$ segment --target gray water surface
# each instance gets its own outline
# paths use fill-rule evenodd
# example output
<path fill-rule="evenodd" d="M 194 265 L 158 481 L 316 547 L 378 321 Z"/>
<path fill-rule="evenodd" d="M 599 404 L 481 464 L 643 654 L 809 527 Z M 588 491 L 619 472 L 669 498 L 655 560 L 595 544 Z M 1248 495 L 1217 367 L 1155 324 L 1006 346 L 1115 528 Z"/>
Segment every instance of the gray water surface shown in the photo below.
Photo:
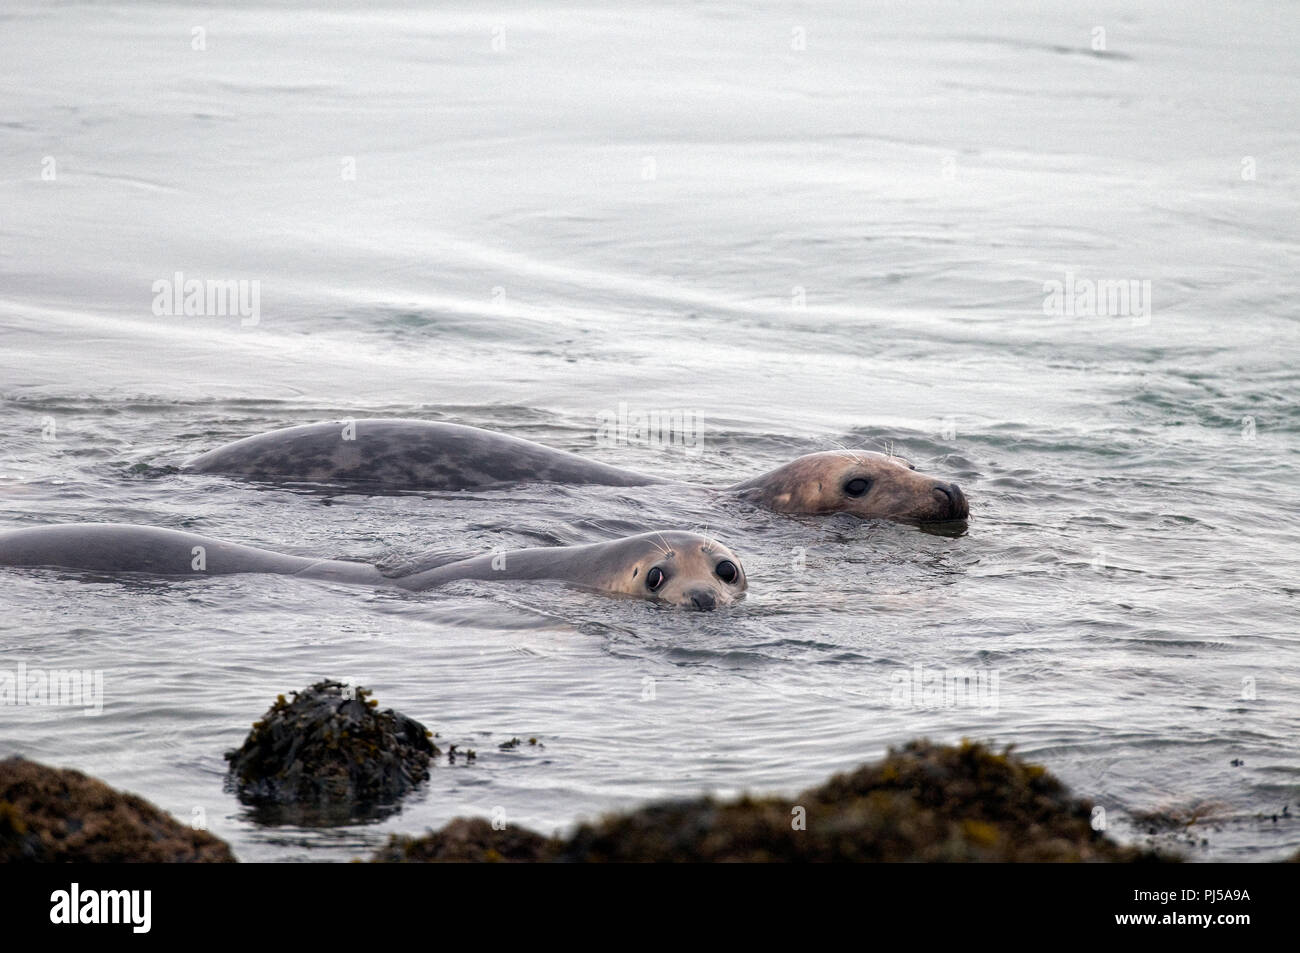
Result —
<path fill-rule="evenodd" d="M 388 836 L 492 811 L 545 832 L 657 797 L 801 790 L 917 736 L 1012 743 L 1104 808 L 1112 834 L 1144 840 L 1137 812 L 1199 812 L 1194 859 L 1275 860 L 1300 847 L 1300 808 L 1300 663 L 1296 659 L 1298 394 L 1300 15 L 1295 4 L 1013 3 L 982 13 L 958 3 L 655 6 L 240 4 L 216 13 L 156 4 L 19 3 L 0 14 L 0 527 L 113 520 L 185 529 L 287 552 L 349 558 L 583 542 L 658 528 L 707 529 L 742 555 L 752 588 L 740 607 L 702 615 L 557 588 L 467 584 L 419 595 L 259 577 L 127 582 L 8 571 L 0 581 L 0 666 L 103 670 L 104 710 L 0 705 L 0 751 L 79 769 L 206 824 L 245 860 L 346 860 Z M 282 425 L 363 416 L 411 416 L 484 426 L 650 473 L 719 486 L 832 446 L 891 449 L 968 492 L 973 519 L 960 537 L 843 517 L 789 518 L 674 488 L 536 487 L 474 494 L 326 495 L 178 474 L 173 467 L 218 444 Z M 223 787 L 223 758 L 275 698 L 325 676 L 357 683 L 479 757 L 436 767 L 425 790 L 383 821 L 320 831 L 258 825 Z M 259 282 L 259 314 L 155 314 L 154 282 L 185 278 Z M 1079 315 L 1045 308 L 1046 285 L 1076 280 L 1150 283 L 1149 309 Z M 600 441 L 599 426 L 621 408 L 677 413 L 700 427 L 694 447 Z M 938 707 L 899 694 L 917 670 L 997 676 L 995 698 Z M 545 745 L 499 750 L 514 735 Z"/>

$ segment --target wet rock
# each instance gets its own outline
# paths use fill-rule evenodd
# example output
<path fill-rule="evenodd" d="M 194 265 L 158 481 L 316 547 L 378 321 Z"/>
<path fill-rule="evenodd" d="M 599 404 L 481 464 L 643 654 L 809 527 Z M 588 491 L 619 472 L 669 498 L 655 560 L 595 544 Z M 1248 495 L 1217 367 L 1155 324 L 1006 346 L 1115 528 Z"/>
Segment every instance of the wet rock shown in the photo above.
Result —
<path fill-rule="evenodd" d="M 1142 852 L 1117 845 L 1091 827 L 1091 804 L 1072 798 L 1062 784 L 1041 767 L 979 745 L 940 746 L 914 741 L 875 764 L 865 765 L 793 798 L 746 799 L 722 805 L 708 799 L 676 805 L 662 805 L 579 828 L 561 853 L 564 859 L 590 861 L 645 860 L 719 861 L 1130 861 L 1146 857 Z"/>
<path fill-rule="evenodd" d="M 114 789 L 77 771 L 52 768 L 17 757 L 0 761 L 0 862 L 73 862 L 96 863 L 144 862 L 235 862 L 229 846 L 215 836 L 183 824 L 144 799 Z"/>
<path fill-rule="evenodd" d="M 381 813 L 426 779 L 431 758 L 441 754 L 424 725 L 390 709 L 380 709 L 363 687 L 351 692 L 342 682 L 324 680 L 286 700 L 283 694 L 253 728 L 241 748 L 227 752 L 230 783 L 242 801 L 260 809 L 255 818 L 266 823 L 341 824 Z"/>
<path fill-rule="evenodd" d="M 551 852 L 555 842 L 534 832 L 513 825 L 497 830 L 486 820 L 479 818 L 457 818 L 439 830 L 419 838 L 391 837 L 388 843 L 375 854 L 373 861 L 394 863 L 441 862 L 533 862 L 546 858 Z"/>
<path fill-rule="evenodd" d="M 1115 843 L 1091 827 L 1091 804 L 1075 798 L 1043 768 L 977 744 L 942 746 L 916 740 L 884 758 L 794 797 L 743 798 L 723 804 L 710 798 L 656 804 L 579 827 L 567 841 L 492 830 L 486 823 L 460 820 L 417 840 L 395 839 L 374 858 L 385 861 L 398 851 L 405 860 L 469 860 L 493 852 L 504 857 L 502 844 L 517 847 L 510 860 L 581 862 L 640 861 L 656 862 L 997 861 L 1145 861 L 1177 859 Z M 458 853 L 449 847 L 465 841 L 475 848 Z"/>

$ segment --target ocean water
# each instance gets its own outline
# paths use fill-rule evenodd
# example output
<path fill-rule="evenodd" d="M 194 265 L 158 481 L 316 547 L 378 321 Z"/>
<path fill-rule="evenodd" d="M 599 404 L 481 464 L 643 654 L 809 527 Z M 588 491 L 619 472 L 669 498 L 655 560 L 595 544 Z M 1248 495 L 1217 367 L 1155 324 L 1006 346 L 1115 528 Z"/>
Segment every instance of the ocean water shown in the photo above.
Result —
<path fill-rule="evenodd" d="M 1013 744 L 1101 806 L 1112 835 L 1144 843 L 1151 812 L 1203 820 L 1157 837 L 1205 860 L 1275 860 L 1300 848 L 1300 640 L 1296 637 L 1300 170 L 1300 8 L 1287 3 L 1013 2 L 982 10 L 960 2 L 643 4 L 242 2 L 211 11 L 156 3 L 13 3 L 0 18 L 0 527 L 114 520 L 180 528 L 287 552 L 349 558 L 588 541 L 656 528 L 707 529 L 742 555 L 752 588 L 738 608 L 698 615 L 566 590 L 470 584 L 416 595 L 249 576 L 178 582 L 88 582 L 43 572 L 0 578 L 0 667 L 102 671 L 103 714 L 52 706 L 0 706 L 0 751 L 85 771 L 211 828 L 245 860 L 350 860 L 387 838 L 474 813 L 548 830 L 662 797 L 800 790 L 915 737 Z M 792 519 L 670 488 L 535 487 L 475 494 L 325 495 L 177 474 L 186 458 L 241 436 L 296 423 L 362 416 L 411 416 L 484 426 L 636 469 L 718 486 L 830 447 L 891 448 L 966 490 L 973 517 L 959 536 L 843 517 Z M 260 826 L 223 786 L 223 758 L 275 698 L 325 676 L 358 683 L 478 757 L 436 766 L 425 788 L 382 821 L 324 830 Z M 239 282 L 249 309 L 189 315 L 168 306 L 176 279 Z M 670 441 L 600 440 L 602 422 L 657 412 L 684 423 Z M 974 672 L 991 693 L 951 700 L 911 688 Z M 515 735 L 544 745 L 500 750 Z"/>

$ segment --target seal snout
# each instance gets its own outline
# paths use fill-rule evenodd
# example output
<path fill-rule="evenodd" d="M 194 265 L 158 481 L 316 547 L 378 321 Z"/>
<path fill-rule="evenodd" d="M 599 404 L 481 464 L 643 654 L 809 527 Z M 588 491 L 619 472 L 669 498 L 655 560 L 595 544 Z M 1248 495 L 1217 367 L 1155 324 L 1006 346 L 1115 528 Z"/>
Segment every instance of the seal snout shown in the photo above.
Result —
<path fill-rule="evenodd" d="M 714 610 L 717 606 L 717 600 L 715 594 L 709 590 L 699 589 L 693 589 L 684 594 L 692 607 L 699 610 Z"/>
<path fill-rule="evenodd" d="M 937 483 L 934 488 L 934 493 L 943 508 L 939 517 L 946 519 L 966 519 L 969 514 L 969 504 L 957 483 Z"/>

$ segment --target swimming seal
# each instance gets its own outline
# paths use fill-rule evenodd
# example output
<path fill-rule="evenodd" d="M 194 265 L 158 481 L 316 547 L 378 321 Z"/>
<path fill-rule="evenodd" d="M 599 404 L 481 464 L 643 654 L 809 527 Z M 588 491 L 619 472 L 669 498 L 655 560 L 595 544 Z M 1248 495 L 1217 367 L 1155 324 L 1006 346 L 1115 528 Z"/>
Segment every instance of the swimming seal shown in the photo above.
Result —
<path fill-rule="evenodd" d="M 71 524 L 20 529 L 0 534 L 0 566 L 67 569 L 106 573 L 137 573 L 169 577 L 261 573 L 296 576 L 320 581 L 424 591 L 458 580 L 556 581 L 608 594 L 638 597 L 678 606 L 709 610 L 735 602 L 748 588 L 741 560 L 723 544 L 701 535 L 682 531 L 652 532 L 605 542 L 498 552 L 475 557 L 435 556 L 408 560 L 390 570 L 359 562 L 311 558 L 282 554 L 186 532 L 126 524 Z"/>
<path fill-rule="evenodd" d="M 518 438 L 458 424 L 407 419 L 364 419 L 290 427 L 246 438 L 201 454 L 182 467 L 187 472 L 224 475 L 257 482 L 333 485 L 374 491 L 487 489 L 532 483 L 555 483 L 636 486 L 679 482 L 632 472 Z M 753 479 L 720 490 L 780 513 L 809 514 L 848 513 L 859 517 L 924 522 L 967 519 L 968 502 L 958 486 L 923 474 L 900 458 L 874 452 L 845 450 L 809 454 Z"/>

